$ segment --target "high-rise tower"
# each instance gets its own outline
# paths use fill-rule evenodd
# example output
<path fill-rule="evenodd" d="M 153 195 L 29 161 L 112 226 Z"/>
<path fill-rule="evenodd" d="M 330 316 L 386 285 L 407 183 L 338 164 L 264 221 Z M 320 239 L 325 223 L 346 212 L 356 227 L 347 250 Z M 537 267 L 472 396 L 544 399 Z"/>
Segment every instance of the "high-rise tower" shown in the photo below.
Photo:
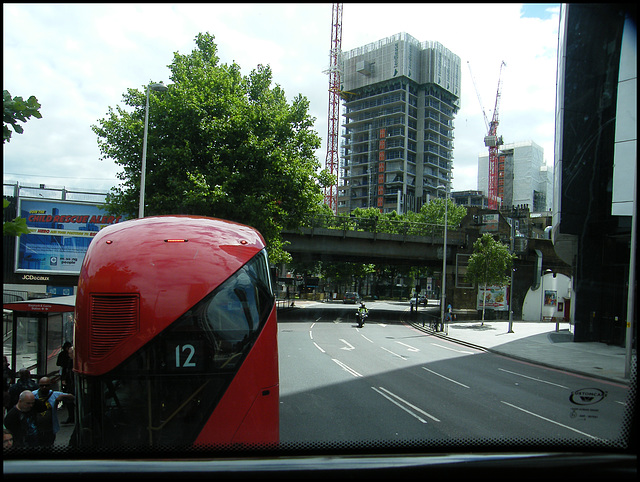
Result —
<path fill-rule="evenodd" d="M 449 192 L 451 188 L 453 151 L 453 119 L 459 108 L 461 73 L 461 59 L 437 42 L 419 42 L 408 34 L 402 33 L 347 52 L 343 52 L 342 71 L 342 90 L 346 110 L 343 128 L 343 144 L 344 152 L 341 162 L 341 182 L 338 197 L 338 213 L 347 213 L 358 207 L 364 208 L 375 207 L 384 212 L 394 211 L 401 213 L 420 210 L 421 206 L 432 197 L 444 197 L 444 191 L 436 189 L 443 184 Z"/>
<path fill-rule="evenodd" d="M 531 212 L 546 212 L 552 207 L 552 174 L 544 162 L 544 149 L 532 140 L 519 142 L 501 145 L 497 153 L 498 159 L 497 174 L 498 178 L 497 197 L 501 199 L 502 206 L 506 207 L 526 205 Z M 489 156 L 484 154 L 478 156 L 478 181 L 477 188 L 485 194 L 489 193 L 488 174 Z"/>

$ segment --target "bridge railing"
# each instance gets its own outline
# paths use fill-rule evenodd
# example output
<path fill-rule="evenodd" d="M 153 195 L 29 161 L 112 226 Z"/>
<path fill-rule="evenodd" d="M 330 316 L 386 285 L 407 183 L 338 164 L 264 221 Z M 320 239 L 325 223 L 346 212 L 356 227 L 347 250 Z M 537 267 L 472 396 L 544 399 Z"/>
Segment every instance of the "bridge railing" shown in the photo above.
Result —
<path fill-rule="evenodd" d="M 361 218 L 344 215 L 314 215 L 306 218 L 303 226 L 310 228 L 319 228 L 334 229 L 346 231 L 362 231 L 376 233 L 382 233 L 419 236 L 440 237 L 444 236 L 444 224 L 435 224 L 372 218 Z M 460 231 L 456 228 L 449 226 L 447 230 L 450 233 L 456 233 Z"/>

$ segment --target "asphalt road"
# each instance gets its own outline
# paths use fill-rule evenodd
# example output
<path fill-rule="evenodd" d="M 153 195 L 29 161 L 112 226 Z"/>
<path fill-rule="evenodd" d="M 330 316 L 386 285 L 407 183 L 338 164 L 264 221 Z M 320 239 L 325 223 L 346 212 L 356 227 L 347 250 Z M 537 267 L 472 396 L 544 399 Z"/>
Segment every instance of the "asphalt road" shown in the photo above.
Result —
<path fill-rule="evenodd" d="M 557 439 L 569 440 L 578 444 L 604 444 L 615 442 L 620 436 L 617 429 L 623 416 L 627 390 L 612 385 L 600 404 L 582 407 L 571 402 L 572 392 L 589 387 L 590 380 L 582 376 L 508 358 L 465 346 L 420 332 L 403 322 L 407 309 L 391 303 L 376 303 L 365 326 L 358 329 L 354 315 L 356 306 L 328 305 L 324 307 L 292 311 L 279 317 L 280 409 L 280 439 L 283 444 L 310 443 L 404 443 L 423 439 L 435 444 L 459 440 L 494 443 Z"/>

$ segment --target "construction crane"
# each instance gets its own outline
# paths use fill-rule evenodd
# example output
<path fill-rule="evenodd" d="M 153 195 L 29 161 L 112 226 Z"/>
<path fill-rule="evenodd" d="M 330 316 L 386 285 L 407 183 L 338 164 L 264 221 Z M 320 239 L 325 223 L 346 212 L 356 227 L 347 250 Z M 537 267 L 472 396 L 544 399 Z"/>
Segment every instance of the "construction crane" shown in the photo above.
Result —
<path fill-rule="evenodd" d="M 497 136 L 497 129 L 499 122 L 499 107 L 502 83 L 502 68 L 507 65 L 502 61 L 500 66 L 500 70 L 494 108 L 491 122 L 489 121 L 483 106 L 471 69 L 470 63 L 467 62 L 476 93 L 482 110 L 487 130 L 487 134 L 484 139 L 485 147 L 489 147 L 488 178 L 488 203 L 490 209 L 497 209 L 499 200 L 498 193 L 498 181 L 499 177 L 498 168 L 499 148 L 503 143 L 502 136 Z"/>
<path fill-rule="evenodd" d="M 334 185 L 326 187 L 324 193 L 324 202 L 330 207 L 334 214 L 337 214 L 337 190 L 339 174 L 339 125 L 341 89 L 340 61 L 342 34 L 342 19 L 343 3 L 333 3 L 332 10 L 331 45 L 330 56 L 330 66 L 327 72 L 329 75 L 329 98 L 328 121 L 327 153 L 325 164 L 325 168 L 335 177 L 336 181 Z"/>

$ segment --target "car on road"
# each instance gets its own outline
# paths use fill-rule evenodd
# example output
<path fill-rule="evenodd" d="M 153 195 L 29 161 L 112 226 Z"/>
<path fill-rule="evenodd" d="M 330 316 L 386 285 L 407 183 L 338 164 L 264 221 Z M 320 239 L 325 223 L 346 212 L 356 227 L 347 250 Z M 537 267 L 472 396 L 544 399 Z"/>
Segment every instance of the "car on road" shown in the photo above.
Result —
<path fill-rule="evenodd" d="M 360 299 L 360 298 L 357 292 L 346 292 L 343 299 L 343 303 L 348 304 L 356 304 Z"/>

